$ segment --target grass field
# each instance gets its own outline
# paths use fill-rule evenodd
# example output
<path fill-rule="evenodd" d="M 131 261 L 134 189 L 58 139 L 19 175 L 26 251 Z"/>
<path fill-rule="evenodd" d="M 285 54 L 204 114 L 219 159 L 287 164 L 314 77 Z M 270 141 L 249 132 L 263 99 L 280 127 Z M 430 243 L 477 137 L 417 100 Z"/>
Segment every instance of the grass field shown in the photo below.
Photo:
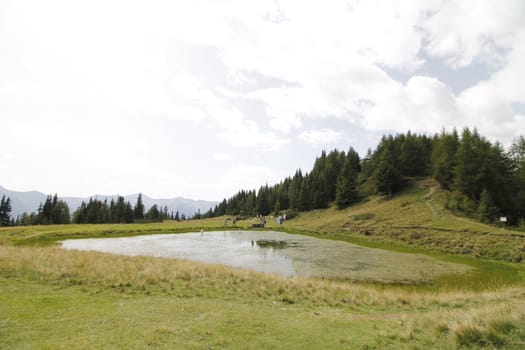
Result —
<path fill-rule="evenodd" d="M 484 225 L 453 216 L 442 208 L 442 193 L 429 191 L 425 184 L 389 200 L 376 198 L 342 211 L 331 209 L 300 214 L 298 218 L 285 222 L 283 229 L 405 252 L 424 252 L 440 259 L 468 264 L 475 269 L 462 277 L 446 277 L 431 285 L 384 285 L 313 279 L 285 278 L 216 265 L 149 257 L 130 257 L 90 252 L 65 251 L 55 245 L 56 240 L 78 237 L 100 237 L 222 229 L 223 218 L 191 222 L 131 225 L 75 225 L 0 229 L 0 342 L 2 349 L 34 348 L 39 349 L 143 348 L 220 349 L 306 349 L 319 348 L 342 349 L 430 349 L 483 348 L 521 349 L 525 347 L 525 281 L 523 264 L 514 260 L 522 234 Z M 238 222 L 238 226 L 249 227 L 250 220 Z M 447 242 L 452 234 L 457 242 Z M 270 219 L 269 226 L 277 227 Z"/>

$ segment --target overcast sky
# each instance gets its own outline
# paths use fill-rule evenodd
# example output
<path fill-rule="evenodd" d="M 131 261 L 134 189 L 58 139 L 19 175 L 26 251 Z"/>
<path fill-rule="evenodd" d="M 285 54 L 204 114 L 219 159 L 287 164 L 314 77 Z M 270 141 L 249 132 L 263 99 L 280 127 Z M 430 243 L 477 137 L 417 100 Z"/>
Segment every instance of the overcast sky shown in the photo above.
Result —
<path fill-rule="evenodd" d="M 0 1 L 0 185 L 13 190 L 35 190 L 67 196 L 144 193 L 157 198 L 180 196 L 196 199 L 219 200 L 243 189 L 254 189 L 265 183 L 274 184 L 299 168 L 308 171 L 323 148 L 346 150 L 351 145 L 363 156 L 367 148 L 374 148 L 382 134 L 411 131 L 433 133 L 445 128 L 477 127 L 481 134 L 507 144 L 525 131 L 525 0 L 380 1 L 253 1 L 237 0 L 147 1 L 8 1 Z"/>

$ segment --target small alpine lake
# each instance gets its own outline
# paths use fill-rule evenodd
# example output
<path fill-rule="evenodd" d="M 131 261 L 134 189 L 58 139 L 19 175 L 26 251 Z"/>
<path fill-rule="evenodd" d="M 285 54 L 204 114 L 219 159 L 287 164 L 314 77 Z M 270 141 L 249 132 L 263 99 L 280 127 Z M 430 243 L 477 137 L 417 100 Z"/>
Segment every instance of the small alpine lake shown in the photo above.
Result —
<path fill-rule="evenodd" d="M 467 273 L 471 268 L 465 265 L 442 261 L 426 255 L 394 252 L 381 249 L 364 247 L 346 242 L 317 238 L 309 236 L 270 231 L 211 231 L 174 234 L 160 234 L 131 237 L 76 239 L 62 241 L 62 248 L 67 249 L 94 251 L 135 256 L 150 256 L 191 260 L 208 263 L 220 264 L 291 277 L 310 277 L 382 282 L 387 283 L 414 283 L 429 282 L 442 275 Z"/>

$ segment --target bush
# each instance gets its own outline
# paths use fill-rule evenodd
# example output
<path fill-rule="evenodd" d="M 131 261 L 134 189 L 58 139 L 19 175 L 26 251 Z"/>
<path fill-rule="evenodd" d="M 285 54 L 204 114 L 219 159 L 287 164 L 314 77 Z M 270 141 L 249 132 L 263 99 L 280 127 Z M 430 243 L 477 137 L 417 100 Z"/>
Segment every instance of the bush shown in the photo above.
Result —
<path fill-rule="evenodd" d="M 464 325 L 457 328 L 454 333 L 455 339 L 459 346 L 464 346 L 468 347 L 478 345 L 476 346 L 481 346 L 485 345 L 484 332 L 477 327 L 473 326 L 466 326 Z"/>
<path fill-rule="evenodd" d="M 516 327 L 513 322 L 504 320 L 498 320 L 496 321 L 491 321 L 487 329 L 483 329 L 476 326 L 468 325 L 464 325 L 457 328 L 454 334 L 456 342 L 459 346 L 470 347 L 476 346 L 483 347 L 489 347 L 496 348 L 505 346 L 506 342 L 504 336 L 510 334 Z"/>
<path fill-rule="evenodd" d="M 289 211 L 285 213 L 286 217 L 286 220 L 290 220 L 299 216 L 299 212 L 294 210 L 290 211 Z"/>
<path fill-rule="evenodd" d="M 371 213 L 362 213 L 364 214 L 360 214 L 353 216 L 354 220 L 362 221 L 367 220 L 373 219 L 375 216 L 375 214 Z"/>

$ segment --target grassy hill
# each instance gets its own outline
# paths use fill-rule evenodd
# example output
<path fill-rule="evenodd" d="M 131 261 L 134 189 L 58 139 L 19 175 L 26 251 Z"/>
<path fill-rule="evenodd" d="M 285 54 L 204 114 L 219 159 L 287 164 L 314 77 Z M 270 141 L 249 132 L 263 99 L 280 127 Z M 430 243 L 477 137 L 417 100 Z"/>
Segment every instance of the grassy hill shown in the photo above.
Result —
<path fill-rule="evenodd" d="M 423 180 L 391 199 L 375 197 L 344 210 L 327 209 L 302 213 L 280 227 L 270 219 L 268 227 L 399 251 L 429 254 L 436 258 L 471 265 L 474 269 L 464 276 L 446 277 L 432 285 L 392 285 L 313 279 L 279 277 L 221 266 L 152 257 L 130 257 L 90 252 L 64 251 L 54 244 L 57 240 L 76 237 L 100 237 L 222 229 L 223 218 L 177 223 L 117 225 L 73 225 L 1 228 L 0 235 L 0 339 L 3 349 L 26 348 L 60 349 L 64 348 L 255 349 L 306 349 L 319 348 L 342 349 L 416 349 L 493 348 L 520 349 L 525 346 L 525 278 L 521 257 L 523 253 L 523 233 L 485 225 L 453 215 L 444 209 L 445 194 L 432 181 Z M 251 219 L 236 223 L 241 228 L 250 227 Z"/>
<path fill-rule="evenodd" d="M 361 203 L 344 210 L 337 210 L 333 208 L 302 213 L 299 219 L 288 221 L 287 226 L 302 230 L 310 230 L 330 236 L 363 242 L 391 244 L 408 247 L 416 247 L 431 252 L 438 252 L 470 256 L 480 258 L 514 262 L 520 262 L 525 259 L 525 232 L 508 230 L 501 227 L 487 225 L 468 218 L 457 216 L 444 208 L 446 194 L 435 181 L 428 179 L 413 182 L 407 189 L 391 198 L 373 196 Z"/>

